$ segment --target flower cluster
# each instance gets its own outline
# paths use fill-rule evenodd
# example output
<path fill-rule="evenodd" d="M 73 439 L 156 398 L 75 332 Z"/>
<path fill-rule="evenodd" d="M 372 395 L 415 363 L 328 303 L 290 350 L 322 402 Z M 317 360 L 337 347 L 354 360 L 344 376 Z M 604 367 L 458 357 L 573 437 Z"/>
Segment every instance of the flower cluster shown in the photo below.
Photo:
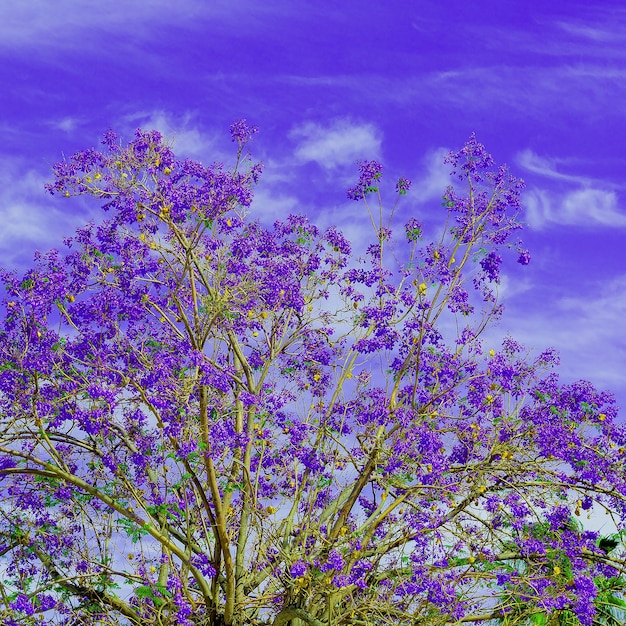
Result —
<path fill-rule="evenodd" d="M 368 194 L 377 192 L 378 188 L 377 184 L 382 176 L 383 167 L 378 161 L 363 161 L 359 163 L 359 180 L 356 186 L 347 191 L 347 198 L 359 201 L 365 198 Z M 404 181 L 401 189 L 406 191 L 410 185 L 409 181 Z"/>
<path fill-rule="evenodd" d="M 235 122 L 230 126 L 230 130 L 232 141 L 237 143 L 241 146 L 247 143 L 251 139 L 254 134 L 258 133 L 258 127 L 254 126 L 248 126 L 246 119 L 242 119 Z"/>

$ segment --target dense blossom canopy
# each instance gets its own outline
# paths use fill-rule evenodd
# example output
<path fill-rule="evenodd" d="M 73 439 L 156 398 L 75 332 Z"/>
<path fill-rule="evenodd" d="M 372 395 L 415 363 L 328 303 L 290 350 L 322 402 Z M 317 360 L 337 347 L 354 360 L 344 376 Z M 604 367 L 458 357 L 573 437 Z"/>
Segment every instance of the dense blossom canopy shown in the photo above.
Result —
<path fill-rule="evenodd" d="M 158 132 L 138 132 L 126 146 L 110 131 L 101 149 L 81 152 L 55 166 L 51 193 L 62 196 L 88 195 L 100 199 L 108 220 L 86 226 L 65 242 L 68 250 L 42 253 L 24 276 L 4 271 L 4 315 L 0 327 L 0 616 L 3 624 L 192 626 L 226 624 L 438 624 L 523 618 L 533 613 L 567 611 L 591 625 L 600 581 L 616 580 L 624 561 L 577 521 L 606 509 L 621 532 L 626 518 L 625 437 L 612 396 L 583 381 L 561 386 L 554 371 L 558 358 L 551 349 L 533 356 L 510 336 L 499 346 L 486 344 L 484 329 L 503 312 L 496 295 L 503 262 L 512 255 L 525 266 L 531 258 L 518 240 L 521 182 L 499 167 L 474 136 L 448 158 L 454 177 L 443 197 L 441 238 L 428 242 L 416 215 L 402 219 L 382 204 L 383 167 L 366 161 L 348 197 L 363 202 L 373 224 L 373 241 L 360 258 L 336 227 L 322 232 L 305 217 L 293 215 L 265 229 L 249 215 L 253 187 L 262 172 L 245 151 L 255 130 L 241 120 L 230 127 L 238 158 L 234 169 L 177 159 Z M 397 198 L 410 205 L 408 178 L 396 184 Z"/>

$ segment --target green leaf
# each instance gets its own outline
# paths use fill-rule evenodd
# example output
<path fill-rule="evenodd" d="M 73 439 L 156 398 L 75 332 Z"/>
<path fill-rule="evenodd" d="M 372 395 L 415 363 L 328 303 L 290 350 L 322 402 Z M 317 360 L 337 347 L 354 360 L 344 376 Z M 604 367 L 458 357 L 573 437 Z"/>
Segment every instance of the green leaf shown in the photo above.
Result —
<path fill-rule="evenodd" d="M 56 352 L 64 348 L 67 343 L 67 339 L 63 337 L 61 337 L 58 342 L 57 342 L 52 346 L 52 350 Z"/>
<path fill-rule="evenodd" d="M 544 626 L 547 622 L 547 617 L 546 613 L 541 612 L 543 613 L 537 613 L 533 614 L 530 618 L 532 623 L 536 626 Z"/>
<path fill-rule="evenodd" d="M 146 510 L 150 515 L 154 516 L 160 514 L 167 516 L 169 512 L 166 504 L 161 504 L 154 506 L 146 506 Z"/>
<path fill-rule="evenodd" d="M 121 518 L 117 520 L 118 526 L 122 527 L 126 533 L 133 543 L 137 543 L 141 538 L 141 537 L 146 535 L 149 532 L 143 528 L 139 527 L 135 522 L 126 518 Z"/>
<path fill-rule="evenodd" d="M 154 593 L 151 587 L 147 585 L 143 585 L 135 588 L 135 594 L 140 598 L 154 598 Z"/>

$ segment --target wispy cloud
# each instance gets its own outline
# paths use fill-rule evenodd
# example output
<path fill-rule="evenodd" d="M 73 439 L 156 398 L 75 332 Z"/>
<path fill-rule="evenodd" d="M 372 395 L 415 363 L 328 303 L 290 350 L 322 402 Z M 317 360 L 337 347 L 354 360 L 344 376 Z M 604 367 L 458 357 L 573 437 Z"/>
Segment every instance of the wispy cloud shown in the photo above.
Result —
<path fill-rule="evenodd" d="M 617 344 L 626 350 L 626 334 L 617 331 L 623 330 L 623 320 L 626 309 L 626 274 L 622 274 L 608 282 L 597 286 L 596 293 L 591 296 L 580 297 L 568 296 L 560 299 L 557 304 L 559 310 L 574 318 L 584 321 L 585 330 L 574 339 L 574 344 L 591 344 L 599 335 L 609 339 L 615 339 Z M 623 369 L 620 374 L 624 373 Z"/>
<path fill-rule="evenodd" d="M 608 13 L 605 7 L 598 6 L 592 21 L 568 20 L 559 20 L 555 22 L 556 27 L 566 33 L 584 41 L 607 44 L 620 42 L 623 43 L 626 39 L 626 35 L 624 31 L 624 23 L 626 19 L 626 11 L 613 8 Z"/>
<path fill-rule="evenodd" d="M 0 206 L 2 210 L 3 219 L 0 231 L 0 265 L 5 268 L 18 268 L 30 263 L 35 250 L 45 250 L 52 246 L 61 246 L 62 238 L 73 233 L 76 227 L 87 222 L 92 216 L 87 209 L 77 212 L 77 200 L 74 200 L 73 211 L 67 211 L 66 198 L 52 198 L 44 191 L 44 184 L 51 178 L 44 173 L 24 168 L 23 164 L 6 156 L 0 155 Z"/>
<path fill-rule="evenodd" d="M 252 220 L 258 220 L 263 224 L 268 226 L 277 220 L 284 220 L 288 215 L 292 213 L 296 214 L 301 212 L 299 199 L 293 196 L 279 192 L 271 186 L 265 185 L 262 183 L 254 190 L 254 198 L 250 216 Z"/>
<path fill-rule="evenodd" d="M 81 124 L 81 120 L 76 117 L 66 116 L 66 117 L 49 122 L 49 126 L 55 129 L 57 129 L 69 134 L 73 133 Z"/>
<path fill-rule="evenodd" d="M 579 184 L 590 184 L 590 179 L 585 178 L 573 175 L 566 174 L 559 172 L 557 168 L 563 161 L 552 157 L 547 157 L 541 156 L 529 149 L 525 149 L 516 155 L 516 162 L 527 171 L 552 179 L 575 182 Z"/>
<path fill-rule="evenodd" d="M 450 169 L 450 165 L 443 162 L 450 151 L 448 148 L 440 147 L 429 152 L 423 159 L 421 171 L 417 179 L 413 181 L 412 195 L 414 195 L 419 203 L 423 203 L 430 202 L 436 199 L 440 200 L 448 186 L 451 184 Z"/>
<path fill-rule="evenodd" d="M 526 221 L 531 228 L 539 230 L 555 226 L 572 226 L 626 228 L 626 212 L 620 207 L 617 194 L 613 191 L 597 188 L 587 188 L 571 190 L 566 192 L 555 192 L 535 187 L 529 189 L 524 193 L 523 202 L 526 209 L 525 217 Z"/>
<path fill-rule="evenodd" d="M 501 302 L 506 305 L 507 301 L 510 299 L 515 298 L 533 291 L 536 285 L 533 281 L 527 278 L 512 277 L 505 273 L 503 273 L 498 288 L 498 296 Z"/>
<path fill-rule="evenodd" d="M 176 6 L 176 11 L 172 11 L 171 3 L 166 0 L 153 0 L 146 2 L 139 0 L 127 0 L 123 3 L 109 3 L 104 5 L 97 0 L 58 0 L 52 5 L 45 0 L 5 0 L 0 5 L 0 47 L 12 48 L 17 47 L 39 48 L 50 45 L 71 48 L 76 45 L 76 37 L 69 36 L 79 32 L 83 41 L 87 32 L 121 32 L 132 31 L 135 36 L 147 35 L 150 25 L 156 21 L 173 23 L 186 21 L 192 25 L 199 10 L 209 14 L 201 0 L 188 0 Z M 210 13 L 223 13 L 225 2 L 219 0 L 210 4 Z"/>
<path fill-rule="evenodd" d="M 626 212 L 620 204 L 617 192 L 609 187 L 615 186 L 588 177 L 564 173 L 557 169 L 564 160 L 540 156 L 527 148 L 516 156 L 517 163 L 528 172 L 557 184 L 557 188 L 547 188 L 538 185 L 530 186 L 524 193 L 524 204 L 526 208 L 526 221 L 533 228 L 539 230 L 555 225 L 564 226 L 607 227 L 626 228 Z"/>
<path fill-rule="evenodd" d="M 340 165 L 352 164 L 360 158 L 376 159 L 380 157 L 381 147 L 380 133 L 373 124 L 353 122 L 347 119 L 337 119 L 327 125 L 323 125 L 313 122 L 307 122 L 292 129 L 289 136 L 298 143 L 294 152 L 297 159 L 303 162 L 314 161 L 325 169 L 332 169 Z"/>

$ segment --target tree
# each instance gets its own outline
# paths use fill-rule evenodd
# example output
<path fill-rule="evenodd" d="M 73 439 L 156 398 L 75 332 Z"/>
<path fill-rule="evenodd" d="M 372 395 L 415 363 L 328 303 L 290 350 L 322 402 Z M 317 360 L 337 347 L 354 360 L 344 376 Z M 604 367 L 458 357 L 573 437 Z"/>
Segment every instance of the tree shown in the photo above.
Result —
<path fill-rule="evenodd" d="M 506 617 L 514 597 L 549 612 L 566 608 L 591 625 L 596 576 L 616 577 L 623 566 L 623 556 L 598 549 L 596 534 L 567 526 L 572 513 L 603 507 L 613 512 L 619 531 L 624 527 L 626 434 L 612 396 L 583 381 L 561 386 L 553 370 L 558 359 L 550 349 L 534 357 L 509 336 L 500 347 L 485 345 L 484 330 L 503 314 L 496 295 L 503 255 L 513 252 L 524 266 L 531 258 L 516 239 L 521 183 L 495 163 L 475 137 L 447 158 L 454 176 L 443 197 L 441 237 L 426 244 L 417 218 L 405 220 L 402 238 L 393 239 L 397 216 L 382 203 L 382 165 L 361 162 L 359 182 L 347 194 L 362 203 L 374 228 L 373 242 L 361 259 L 336 227 L 322 232 L 302 216 L 291 216 L 266 229 L 249 217 L 252 189 L 262 170 L 246 153 L 253 130 L 242 121 L 230 127 L 238 148 L 234 169 L 177 159 L 158 133 L 141 131 L 125 146 L 109 131 L 100 150 L 83 151 L 56 165 L 52 194 L 95 196 L 110 216 L 99 225 L 89 224 L 65 242 L 69 250 L 39 254 L 24 276 L 3 272 L 6 312 L 0 328 L 0 548 L 2 576 L 0 615 L 6 624 L 256 625 L 435 624 L 477 622 Z M 401 178 L 395 188 L 400 201 L 411 182 Z"/>

